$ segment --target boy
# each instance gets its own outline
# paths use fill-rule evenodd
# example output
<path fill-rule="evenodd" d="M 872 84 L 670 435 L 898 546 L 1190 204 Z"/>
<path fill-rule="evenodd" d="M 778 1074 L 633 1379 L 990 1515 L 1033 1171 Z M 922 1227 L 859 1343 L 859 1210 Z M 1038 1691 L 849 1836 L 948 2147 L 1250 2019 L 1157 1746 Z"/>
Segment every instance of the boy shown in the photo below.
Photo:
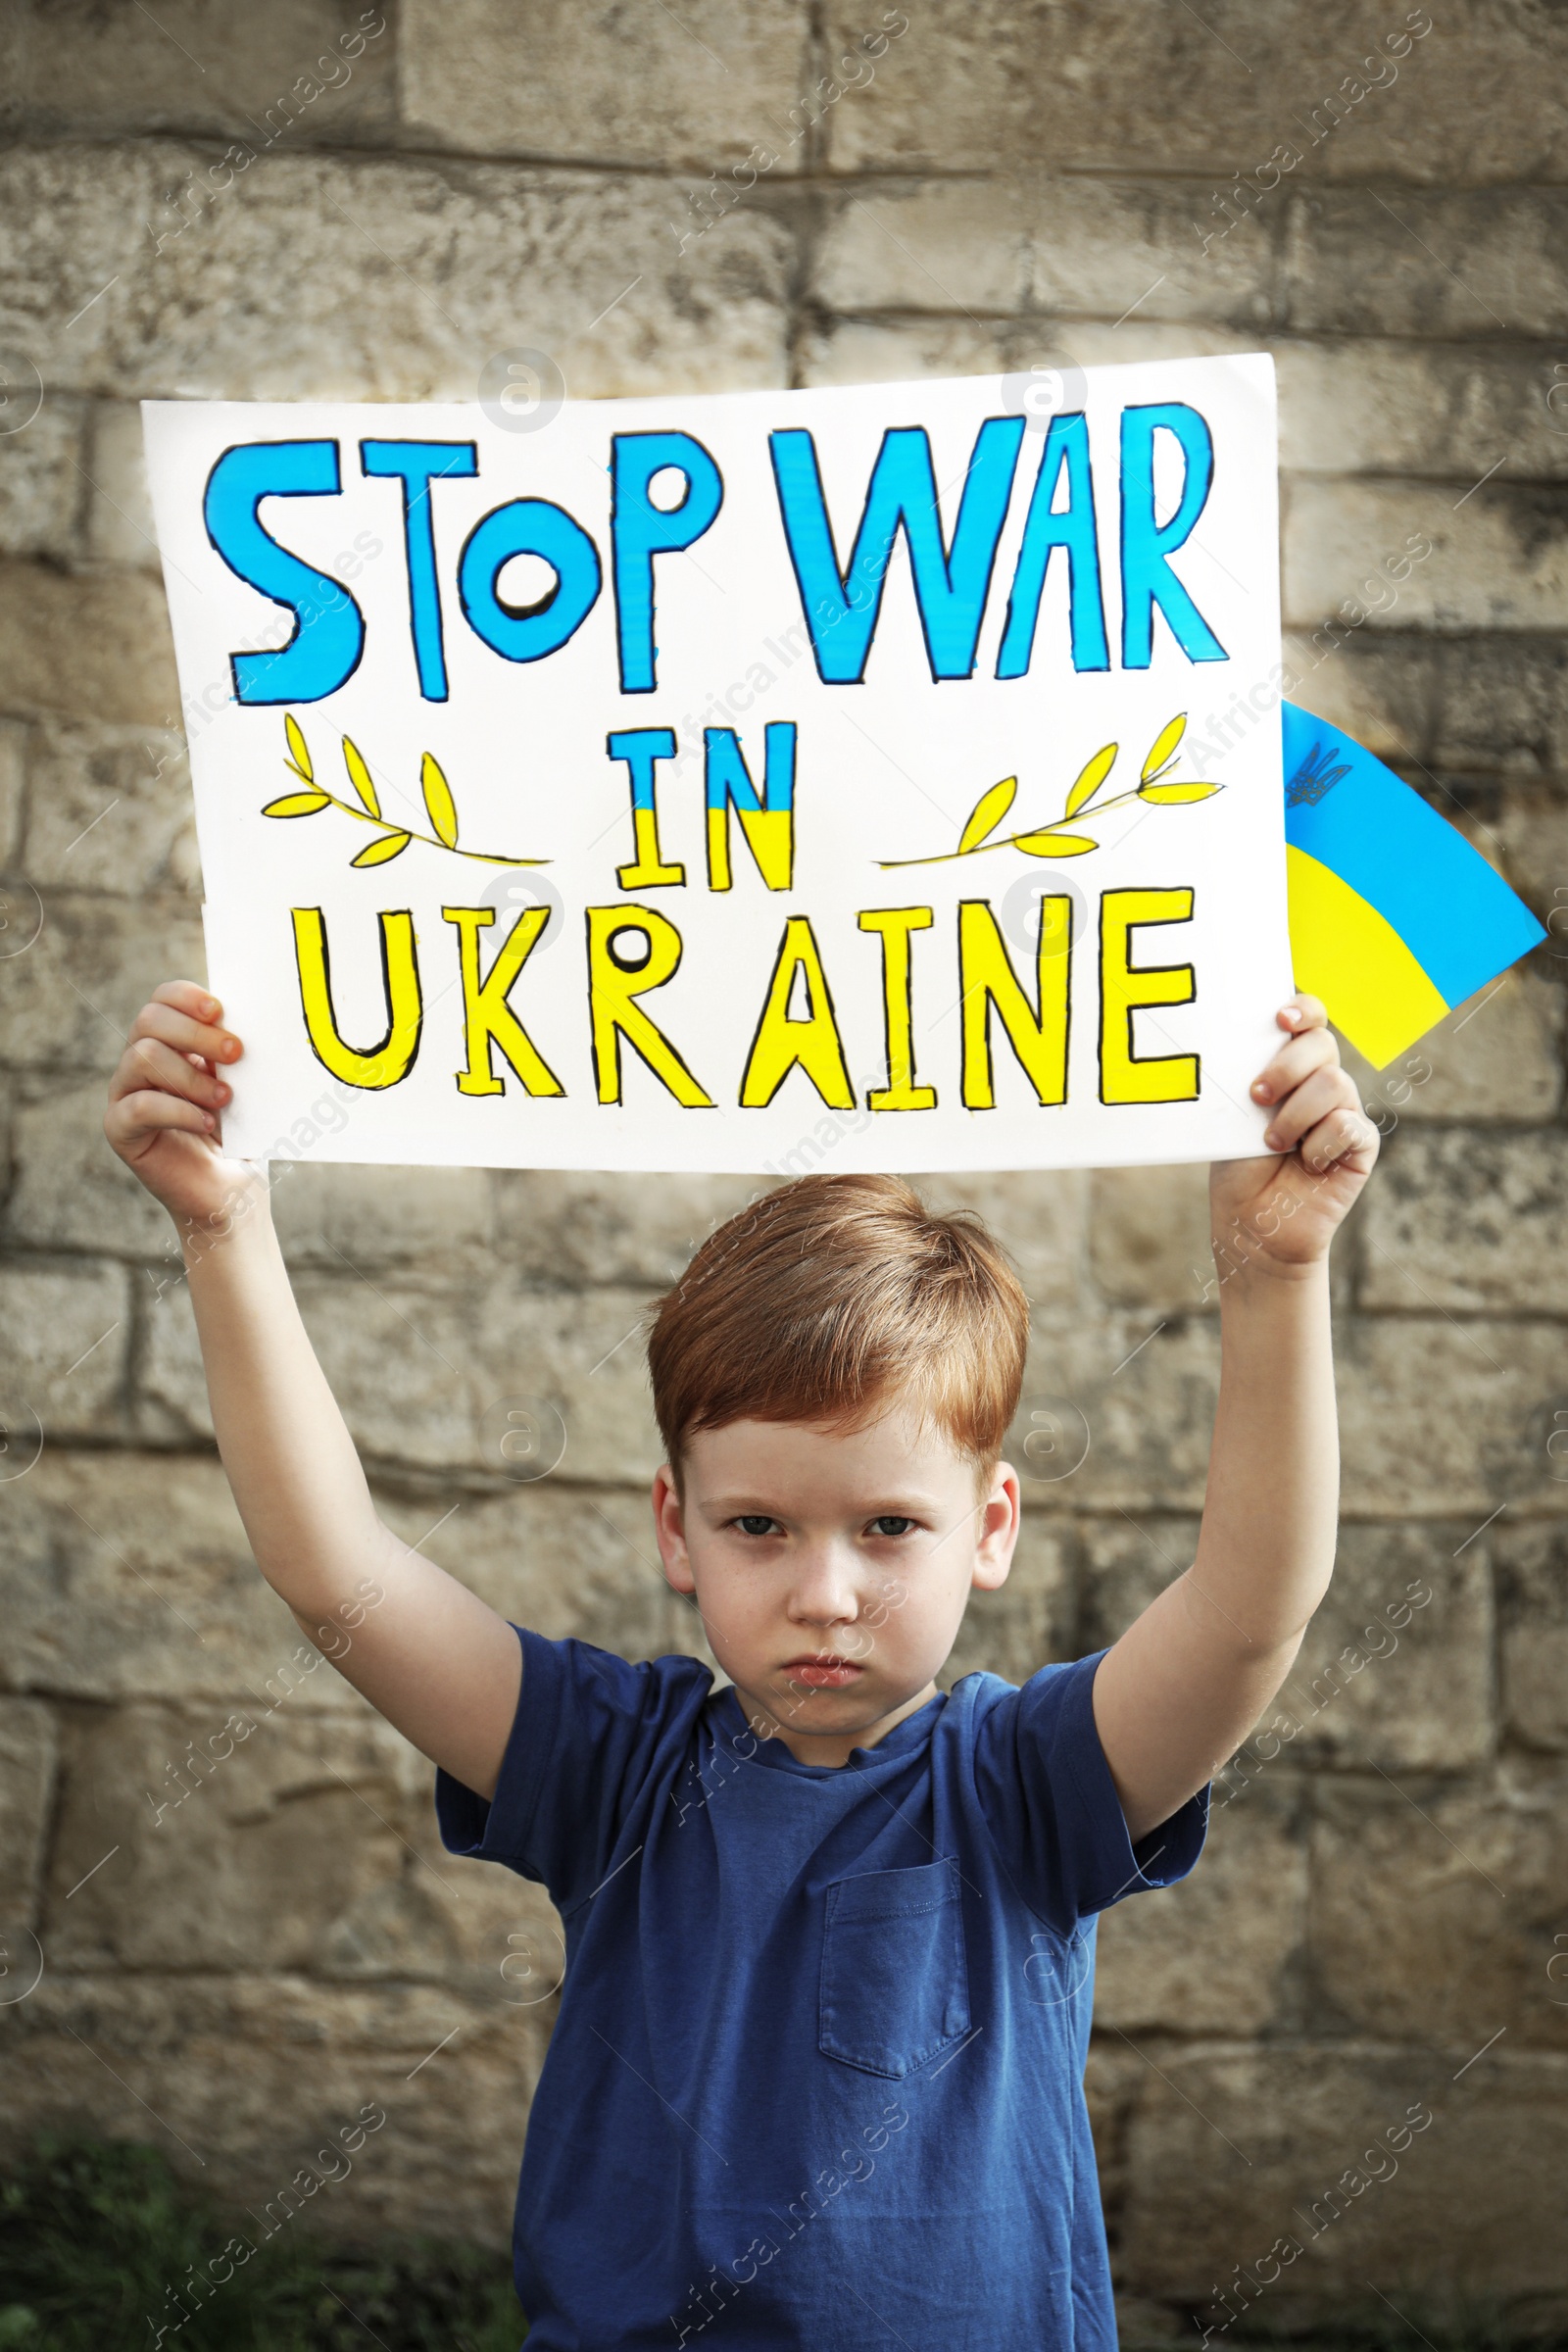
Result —
<path fill-rule="evenodd" d="M 258 1171 L 220 1157 L 218 1127 L 239 1043 L 200 987 L 171 982 L 143 1008 L 111 1090 L 107 1136 L 180 1226 L 220 1451 L 258 1561 L 308 1636 L 322 1636 L 368 1573 L 385 1590 L 340 1669 L 434 1764 L 444 1840 L 544 1883 L 564 1919 L 568 1955 L 561 2010 L 528 2127 L 515 2231 L 517 2287 L 537 2347 L 798 2345 L 811 2352 L 1114 2346 L 1108 2267 L 1083 2092 L 1096 1914 L 1128 1893 L 1184 1877 L 1203 1842 L 1207 1782 L 1280 1687 L 1332 1570 L 1338 1466 L 1326 1266 L 1330 1239 L 1371 1169 L 1378 1146 L 1314 1000 L 1297 998 L 1278 1017 L 1288 1036 L 1253 1089 L 1279 1155 L 1217 1165 L 1210 1178 L 1224 1340 L 1221 1389 L 1198 1558 L 1103 1655 L 1039 1671 L 1020 1690 L 988 1674 L 936 1690 L 970 1590 L 1003 1584 L 1019 1528 L 1019 1481 L 1000 1453 L 1020 1391 L 1028 1309 L 999 1249 L 973 1219 L 933 1217 L 893 1178 L 812 1177 L 764 1197 L 710 1237 L 660 1309 L 649 1350 L 666 1454 L 652 1498 L 666 1578 L 695 1600 L 729 1689 L 689 1657 L 641 1665 L 515 1629 L 384 1528 L 296 1311 Z"/>

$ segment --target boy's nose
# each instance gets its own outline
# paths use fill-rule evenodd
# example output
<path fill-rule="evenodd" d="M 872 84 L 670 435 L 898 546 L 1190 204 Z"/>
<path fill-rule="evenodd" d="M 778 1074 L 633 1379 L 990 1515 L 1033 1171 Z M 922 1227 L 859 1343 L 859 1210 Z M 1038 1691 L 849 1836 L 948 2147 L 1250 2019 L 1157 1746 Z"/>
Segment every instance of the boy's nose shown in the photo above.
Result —
<path fill-rule="evenodd" d="M 852 1563 L 837 1546 L 825 1546 L 800 1561 L 788 1603 L 788 1613 L 792 1621 L 812 1626 L 829 1626 L 848 1623 L 858 1615 L 859 1598 Z"/>

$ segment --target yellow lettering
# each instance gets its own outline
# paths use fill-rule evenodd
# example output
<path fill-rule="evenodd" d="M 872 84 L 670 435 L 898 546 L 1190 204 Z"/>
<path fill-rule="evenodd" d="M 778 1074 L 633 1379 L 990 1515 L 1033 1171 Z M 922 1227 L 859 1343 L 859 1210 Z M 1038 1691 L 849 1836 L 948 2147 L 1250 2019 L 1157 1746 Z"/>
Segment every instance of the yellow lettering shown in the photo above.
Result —
<path fill-rule="evenodd" d="M 906 907 L 861 911 L 858 918 L 860 931 L 881 935 L 888 1086 L 868 1093 L 867 1105 L 873 1111 L 924 1110 L 935 1106 L 938 1099 L 934 1088 L 913 1083 L 912 998 L 910 967 L 910 933 L 932 927 L 934 913 L 930 907 Z"/>
<path fill-rule="evenodd" d="M 795 781 L 797 730 L 794 722 L 771 722 L 763 729 L 763 783 L 760 792 L 754 781 L 734 730 L 722 727 L 705 729 L 705 788 L 710 889 L 726 893 L 732 886 L 729 818 L 732 809 L 739 815 L 745 839 L 767 889 L 789 891 L 793 881 Z"/>
<path fill-rule="evenodd" d="M 741 1087 L 740 1102 L 743 1107 L 762 1107 L 770 1103 L 790 1070 L 799 1063 L 829 1107 L 848 1109 L 855 1105 L 831 996 L 811 926 L 806 916 L 789 917 Z M 789 1006 L 797 973 L 803 974 L 809 1011 L 803 1021 L 790 1018 Z"/>
<path fill-rule="evenodd" d="M 959 956 L 962 1008 L 962 1097 L 966 1109 L 995 1108 L 990 1017 L 995 1007 L 1017 1059 L 1043 1106 L 1061 1104 L 1066 1100 L 1070 999 L 1071 902 L 1064 896 L 1042 896 L 1036 958 L 1038 1006 L 1032 1006 L 1014 972 L 990 903 L 965 901 L 959 906 Z"/>
<path fill-rule="evenodd" d="M 479 969 L 479 932 L 495 922 L 492 908 L 444 906 L 442 919 L 458 927 L 464 999 L 464 1041 L 467 1066 L 455 1078 L 460 1092 L 472 1097 L 504 1093 L 504 1080 L 495 1074 L 493 1055 L 497 1047 L 531 1097 L 562 1097 L 565 1091 L 539 1054 L 509 1004 L 510 992 L 550 917 L 549 906 L 534 906 L 520 913 L 496 955 L 488 975 L 481 981 Z"/>
<path fill-rule="evenodd" d="M 387 1030 L 378 1044 L 362 1053 L 346 1045 L 338 1032 L 331 998 L 329 959 L 323 912 L 318 906 L 291 909 L 302 1006 L 312 1049 L 333 1077 L 362 1090 L 381 1090 L 396 1085 L 407 1075 L 418 1049 L 423 1012 L 412 911 L 382 911 L 378 916 L 383 984 L 388 1017 Z"/>
<path fill-rule="evenodd" d="M 684 863 L 664 861 L 662 855 L 656 807 L 633 808 L 632 813 L 636 856 L 633 862 L 616 868 L 617 880 L 622 888 L 628 890 L 685 883 Z"/>
<path fill-rule="evenodd" d="M 1130 965 L 1130 934 L 1136 926 L 1191 921 L 1195 900 L 1192 888 L 1116 890 L 1102 893 L 1101 907 L 1101 1100 L 1106 1103 L 1156 1103 L 1198 1099 L 1200 1057 L 1193 1054 L 1138 1057 L 1133 1054 L 1133 1014 L 1139 1008 L 1184 1004 L 1196 999 L 1196 976 L 1192 964 L 1141 967 Z"/>
<path fill-rule="evenodd" d="M 587 908 L 591 1023 L 599 1102 L 617 1105 L 622 1101 L 621 1041 L 623 1037 L 683 1107 L 713 1107 L 712 1102 L 665 1036 L 632 1000 L 665 983 L 679 967 L 682 952 L 681 934 L 665 917 L 647 907 L 620 905 Z M 641 934 L 648 950 L 641 962 L 629 965 L 616 951 L 619 941 Z"/>
<path fill-rule="evenodd" d="M 766 888 L 782 892 L 792 888 L 794 838 L 792 808 L 750 808 L 726 799 L 721 806 L 707 808 L 709 886 L 715 893 L 732 889 L 729 824 L 731 809 L 739 816 L 744 835 Z"/>

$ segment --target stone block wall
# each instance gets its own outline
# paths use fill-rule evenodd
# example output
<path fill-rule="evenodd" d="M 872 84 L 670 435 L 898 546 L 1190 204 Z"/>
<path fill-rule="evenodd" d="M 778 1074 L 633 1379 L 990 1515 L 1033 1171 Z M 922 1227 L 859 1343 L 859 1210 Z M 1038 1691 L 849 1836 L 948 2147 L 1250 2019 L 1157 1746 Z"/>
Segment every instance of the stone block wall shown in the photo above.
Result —
<path fill-rule="evenodd" d="M 101 1087 L 141 998 L 202 960 L 182 715 L 139 466 L 140 397 L 469 399 L 495 352 L 545 349 L 576 396 L 843 381 L 1267 348 L 1281 371 L 1285 607 L 1297 696 L 1391 759 L 1555 925 L 1547 946 L 1368 1086 L 1388 1136 L 1384 1169 L 1336 1271 L 1347 1516 L 1337 1581 L 1280 1708 L 1220 1788 L 1209 1859 L 1189 1886 L 1106 1922 L 1090 2081 L 1129 2337 L 1155 2335 L 1294 2237 L 1304 2246 L 1259 2308 L 1280 2318 L 1427 2287 L 1568 2297 L 1560 2194 L 1568 2128 L 1568 1139 L 1563 1120 L 1568 781 L 1568 19 L 1544 0 L 1307 8 L 1298 0 L 496 0 L 276 1 L 16 0 L 0 20 L 0 1104 L 5 1142 L 0 1261 L 0 2134 L 12 2149 L 45 2122 L 153 2137 L 192 2179 L 258 2211 L 368 2101 L 388 2120 L 313 2212 L 341 2235 L 386 2222 L 504 2238 L 527 2101 L 549 2031 L 558 1943 L 538 1891 L 439 1851 L 425 1767 L 308 1649 L 253 1570 L 213 1451 L 193 1336 L 161 1219 L 101 1145 Z M 303 1306 L 391 1522 L 514 1617 L 641 1655 L 692 1644 L 695 1629 L 657 1575 L 642 1487 L 657 1458 L 635 1336 L 647 1303 L 749 1187 L 730 1181 L 305 1167 L 278 1195 Z M 938 1182 L 993 1216 L 1024 1267 L 1038 1320 L 1018 1445 L 1030 1476 L 1025 1543 L 1008 1588 L 974 1604 L 953 1664 L 1014 1677 L 1106 1642 L 1192 1552 L 1217 1366 L 1200 1173 L 1175 1169 Z M 486 1409 L 518 1394 L 550 1401 L 567 1442 L 551 1477 L 514 1484 L 489 1446 Z M 1396 587 L 1384 567 L 1415 535 L 1432 549 Z"/>

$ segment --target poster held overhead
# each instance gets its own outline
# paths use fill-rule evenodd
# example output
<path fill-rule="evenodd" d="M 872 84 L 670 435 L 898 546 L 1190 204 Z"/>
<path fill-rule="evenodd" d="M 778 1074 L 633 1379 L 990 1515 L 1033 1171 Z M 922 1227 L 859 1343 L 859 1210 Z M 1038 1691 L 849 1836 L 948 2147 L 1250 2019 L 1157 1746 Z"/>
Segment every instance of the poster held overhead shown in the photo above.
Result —
<path fill-rule="evenodd" d="M 1258 1152 L 1264 1117 L 1247 1099 L 1291 987 L 1281 802 L 1274 399 L 1271 362 L 1248 356 L 1087 371 L 1074 412 L 1021 416 L 1004 378 L 564 405 L 540 433 L 512 435 L 471 408 L 144 403 L 150 471 L 192 752 L 211 981 L 248 1046 L 224 1138 L 244 1157 L 283 1156 L 325 1087 L 343 1117 L 314 1148 L 321 1159 L 795 1172 L 810 1167 L 953 1169 L 1178 1161 Z M 1218 779 L 1190 755 L 1187 712 L 1224 691 L 1256 718 Z"/>

